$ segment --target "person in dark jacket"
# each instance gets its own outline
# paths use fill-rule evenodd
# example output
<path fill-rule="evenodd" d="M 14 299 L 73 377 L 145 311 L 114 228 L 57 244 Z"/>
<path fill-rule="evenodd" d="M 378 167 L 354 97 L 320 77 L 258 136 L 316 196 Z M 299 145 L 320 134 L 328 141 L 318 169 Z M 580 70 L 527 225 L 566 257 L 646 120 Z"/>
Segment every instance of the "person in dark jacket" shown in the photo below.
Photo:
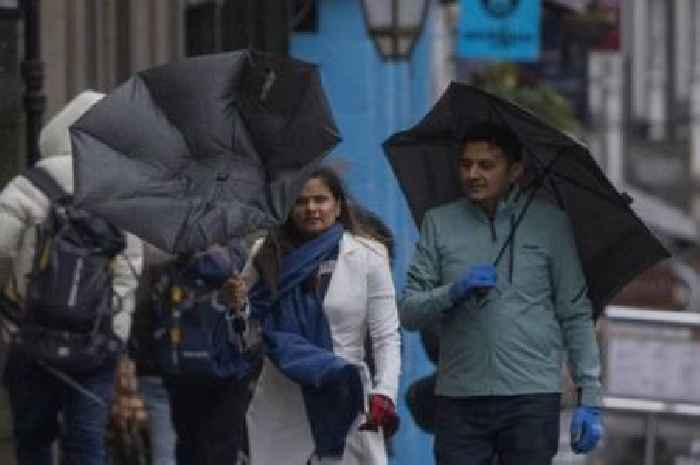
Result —
<path fill-rule="evenodd" d="M 146 250 L 147 268 L 139 295 L 142 306 L 137 311 L 137 319 L 133 336 L 133 356 L 140 374 L 144 395 L 155 394 L 157 398 L 157 429 L 152 441 L 154 445 L 154 458 L 158 456 L 164 459 L 173 452 L 176 465 L 236 465 L 246 448 L 245 415 L 250 396 L 250 382 L 253 372 L 241 378 L 235 376 L 218 378 L 197 376 L 193 374 L 179 374 L 169 373 L 160 366 L 158 359 L 154 354 L 158 353 L 157 342 L 153 335 L 157 330 L 155 319 L 155 299 L 169 298 L 170 292 L 162 296 L 157 288 L 164 273 L 168 273 L 170 268 L 186 262 L 176 262 L 176 257 L 165 253 L 150 245 Z M 162 401 L 163 392 L 160 387 L 158 376 L 160 376 L 167 395 L 170 415 L 167 419 L 174 429 L 174 438 L 167 429 L 165 411 Z M 164 444 L 157 444 L 160 436 L 164 439 Z"/>

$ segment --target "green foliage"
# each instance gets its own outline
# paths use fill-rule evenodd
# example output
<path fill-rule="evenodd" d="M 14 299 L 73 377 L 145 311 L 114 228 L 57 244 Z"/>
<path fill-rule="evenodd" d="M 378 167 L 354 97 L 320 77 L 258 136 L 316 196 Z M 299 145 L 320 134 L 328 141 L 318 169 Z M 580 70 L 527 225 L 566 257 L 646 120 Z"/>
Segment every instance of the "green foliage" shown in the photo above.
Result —
<path fill-rule="evenodd" d="M 551 86 L 543 82 L 529 82 L 522 74 L 517 65 L 510 63 L 501 63 L 488 66 L 474 76 L 474 84 L 487 91 L 509 100 L 530 111 L 553 126 L 570 133 L 579 132 L 580 124 L 569 101 L 560 94 Z"/>

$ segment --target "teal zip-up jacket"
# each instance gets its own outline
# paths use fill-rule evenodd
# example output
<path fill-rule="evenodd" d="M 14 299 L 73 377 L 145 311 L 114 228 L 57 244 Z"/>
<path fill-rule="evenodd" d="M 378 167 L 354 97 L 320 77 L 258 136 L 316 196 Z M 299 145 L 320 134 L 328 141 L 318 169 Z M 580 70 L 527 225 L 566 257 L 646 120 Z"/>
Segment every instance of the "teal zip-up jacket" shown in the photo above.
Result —
<path fill-rule="evenodd" d="M 492 263 L 506 240 L 527 199 L 514 191 L 499 206 L 493 220 L 465 198 L 430 210 L 425 215 L 400 304 L 401 325 L 410 330 L 422 329 L 440 318 L 440 350 L 437 394 L 450 397 L 501 396 L 560 392 L 562 360 L 566 353 L 575 384 L 582 390 L 582 404 L 600 406 L 600 358 L 592 317 L 592 310 L 571 227 L 566 213 L 538 198 L 532 202 L 497 267 L 497 285 L 482 299 L 472 297 L 457 306 L 449 298 L 449 288 L 471 265 Z"/>

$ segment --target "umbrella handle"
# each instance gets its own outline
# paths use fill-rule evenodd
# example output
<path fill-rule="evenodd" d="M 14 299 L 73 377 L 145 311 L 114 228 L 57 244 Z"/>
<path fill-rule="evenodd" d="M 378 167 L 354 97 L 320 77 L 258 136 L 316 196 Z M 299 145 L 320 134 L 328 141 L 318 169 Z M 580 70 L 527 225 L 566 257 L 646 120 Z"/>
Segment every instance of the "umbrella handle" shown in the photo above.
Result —
<path fill-rule="evenodd" d="M 500 250 L 496 258 L 493 263 L 493 267 L 497 267 L 507 247 L 509 247 L 514 239 L 515 233 L 523 219 L 529 207 L 532 202 L 537 191 L 540 187 L 544 185 L 544 180 L 552 170 L 554 166 L 561 158 L 564 151 L 564 147 L 558 151 L 556 156 L 551 160 L 540 174 L 533 179 L 530 183 L 522 192 L 526 192 L 529 188 L 531 191 L 529 197 L 523 209 L 519 214 L 518 218 L 512 226 L 510 233 Z M 530 155 L 535 159 L 534 155 Z"/>
<path fill-rule="evenodd" d="M 505 252 L 505 251 L 513 242 L 516 231 L 523 219 L 530 205 L 534 199 L 534 197 L 538 189 L 541 184 L 533 184 L 535 185 L 528 188 L 532 189 L 529 195 L 528 199 L 524 206 L 522 210 L 519 214 L 517 220 L 512 224 L 510 232 L 506 240 L 499 251 L 493 263 L 493 267 L 497 267 Z"/>

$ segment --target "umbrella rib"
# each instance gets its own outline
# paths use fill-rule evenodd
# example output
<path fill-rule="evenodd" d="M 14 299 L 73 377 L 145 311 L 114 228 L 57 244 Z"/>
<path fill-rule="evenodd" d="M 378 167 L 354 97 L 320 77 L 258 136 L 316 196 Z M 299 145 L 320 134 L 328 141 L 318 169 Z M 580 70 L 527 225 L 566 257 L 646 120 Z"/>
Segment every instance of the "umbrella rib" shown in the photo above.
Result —
<path fill-rule="evenodd" d="M 541 175 L 550 177 L 549 181 L 553 192 L 557 201 L 562 208 L 564 207 L 563 198 L 560 191 L 551 177 L 556 176 L 582 189 L 586 190 L 599 196 L 616 206 L 620 207 L 613 198 L 606 194 L 584 185 L 570 176 L 545 168 L 543 162 L 538 157 L 534 155 L 527 145 L 525 149 L 540 170 Z M 561 148 L 556 155 L 557 158 L 564 152 L 565 148 Z"/>
<path fill-rule="evenodd" d="M 538 180 L 546 177 L 547 168 L 543 162 L 537 157 L 534 154 L 528 146 L 524 146 L 524 150 L 534 162 L 535 166 L 535 174 L 533 179 L 524 190 L 527 191 L 532 186 L 540 182 L 542 188 L 543 187 L 552 193 L 552 194 L 556 199 L 559 205 L 563 208 L 563 198 L 552 180 L 550 179 L 551 186 L 549 186 L 543 181 L 541 182 Z M 555 158 L 560 156 L 561 153 L 566 149 L 560 148 Z"/>
<path fill-rule="evenodd" d="M 564 152 L 563 148 L 558 151 L 556 155 L 543 170 L 541 176 L 534 179 L 530 185 L 526 190 L 531 190 L 527 201 L 519 215 L 516 221 L 512 226 L 509 235 L 500 250 L 494 262 L 494 266 L 497 266 L 507 248 L 514 239 L 515 233 L 523 219 L 530 205 L 534 199 L 536 193 L 539 188 L 544 185 L 544 180 L 552 170 L 557 161 L 561 160 L 561 156 Z"/>
<path fill-rule="evenodd" d="M 550 177 L 549 181 L 556 200 L 559 206 L 562 210 L 565 210 L 565 206 L 564 202 L 563 197 L 554 179 Z"/>
<path fill-rule="evenodd" d="M 572 177 L 568 175 L 556 172 L 552 172 L 549 176 L 555 176 L 568 182 L 583 190 L 587 191 L 598 196 L 604 200 L 615 206 L 619 208 L 625 209 L 629 204 L 625 201 L 620 199 L 616 199 L 611 196 L 583 184 L 576 180 Z"/>
<path fill-rule="evenodd" d="M 562 210 L 566 209 L 565 208 L 563 198 L 560 191 L 553 178 L 548 176 L 549 185 L 543 183 L 543 187 L 549 187 L 557 203 Z M 534 156 L 530 150 L 527 147 L 526 150 L 531 156 L 535 161 L 543 173 L 545 169 L 544 165 L 541 160 Z M 563 147 L 559 152 L 563 152 Z M 544 172 L 542 176 L 546 176 Z M 558 153 L 557 157 L 560 155 Z"/>
<path fill-rule="evenodd" d="M 525 151 L 534 160 L 535 164 L 535 174 L 533 178 L 516 197 L 516 201 L 522 193 L 526 192 L 531 188 L 536 185 L 543 176 L 544 168 L 542 163 L 530 150 L 527 146 L 523 145 Z"/>
<path fill-rule="evenodd" d="M 509 244 L 513 241 L 515 233 L 520 224 L 524 218 L 524 216 L 533 200 L 534 200 L 535 194 L 539 186 L 537 184 L 533 184 L 527 189 L 531 190 L 527 201 L 514 224 L 512 226 L 509 235 L 500 250 L 494 262 L 494 266 L 497 266 L 503 256 L 504 252 L 508 248 Z"/>

